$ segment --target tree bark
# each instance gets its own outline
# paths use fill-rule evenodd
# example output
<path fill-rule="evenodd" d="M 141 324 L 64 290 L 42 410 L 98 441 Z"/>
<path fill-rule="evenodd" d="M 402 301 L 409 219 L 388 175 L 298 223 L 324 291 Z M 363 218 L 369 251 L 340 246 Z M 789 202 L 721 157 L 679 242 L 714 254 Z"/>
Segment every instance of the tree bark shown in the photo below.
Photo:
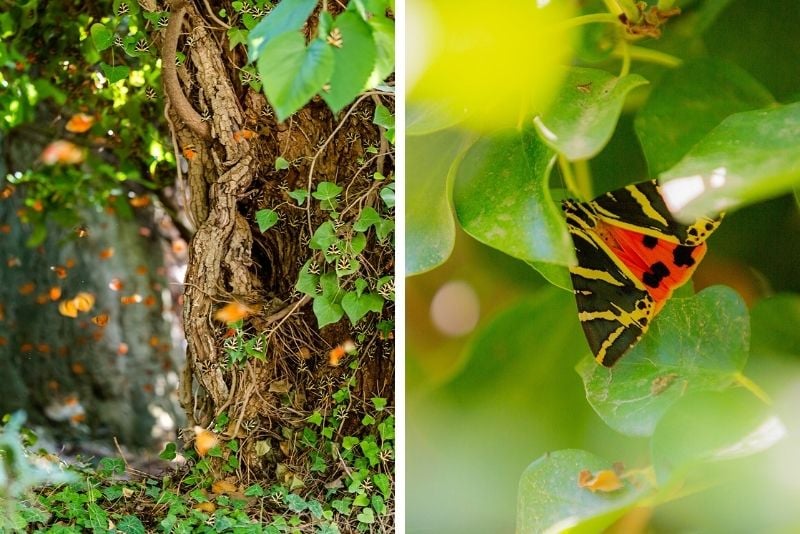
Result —
<path fill-rule="evenodd" d="M 247 62 L 243 46 L 229 50 L 226 33 L 200 2 L 172 2 L 169 22 L 162 43 L 166 105 L 178 151 L 186 157 L 185 185 L 189 198 L 187 206 L 197 228 L 191 243 L 184 295 L 184 324 L 188 347 L 179 393 L 190 423 L 207 427 L 224 411 L 230 420 L 221 437 L 242 439 L 241 459 L 244 471 L 260 478 L 273 471 L 275 462 L 294 462 L 292 447 L 275 448 L 277 456 L 258 455 L 255 443 L 266 438 L 288 443 L 286 429 L 298 429 L 315 409 L 327 414 L 331 406 L 330 395 L 348 379 L 347 369 L 328 366 L 328 352 L 341 341 L 363 334 L 353 404 L 342 432 L 356 428 L 372 396 L 393 397 L 394 352 L 392 340 L 383 340 L 375 327 L 380 317 L 367 317 L 356 333 L 345 319 L 320 331 L 309 302 L 294 290 L 300 268 L 313 254 L 306 246 L 314 230 L 328 215 L 309 203 L 299 208 L 287 193 L 296 188 L 310 189 L 323 180 L 344 186 L 342 222 L 352 222 L 362 207 L 379 205 L 378 187 L 371 176 L 377 170 L 389 175 L 393 164 L 382 154 L 371 158 L 364 147 L 387 147 L 380 129 L 372 123 L 375 101 L 365 96 L 337 117 L 318 98 L 283 123 L 277 123 L 263 95 L 240 83 L 238 70 Z M 213 319 L 216 309 L 236 300 L 255 310 L 242 327 L 254 335 L 265 334 L 266 360 L 248 359 L 244 365 L 230 365 L 224 347 L 228 326 Z M 371 278 L 393 273 L 392 244 L 378 244 L 373 236 L 363 256 Z M 264 207 L 280 213 L 280 223 L 262 235 L 257 229 L 254 212 Z M 186 53 L 187 60 L 173 71 L 175 48 Z M 276 170 L 274 164 L 279 155 L 292 164 L 288 170 Z M 242 139 L 242 130 L 257 132 L 257 138 Z M 393 318 L 393 307 L 384 308 L 384 317 Z"/>

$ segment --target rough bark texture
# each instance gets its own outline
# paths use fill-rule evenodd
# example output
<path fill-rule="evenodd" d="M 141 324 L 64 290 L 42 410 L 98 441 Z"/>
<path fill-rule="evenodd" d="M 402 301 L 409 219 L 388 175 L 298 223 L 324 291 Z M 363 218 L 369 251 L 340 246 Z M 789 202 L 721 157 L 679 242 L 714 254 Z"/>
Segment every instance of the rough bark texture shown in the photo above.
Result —
<path fill-rule="evenodd" d="M 177 48 L 187 55 L 187 61 L 173 74 L 166 68 L 164 78 L 167 110 L 177 143 L 176 151 L 189 156 L 185 182 L 189 210 L 196 224 L 185 283 L 184 324 L 188 344 L 187 361 L 180 388 L 180 398 L 191 424 L 207 426 L 224 410 L 231 421 L 222 438 L 239 438 L 242 442 L 240 458 L 244 472 L 259 477 L 273 473 L 275 461 L 284 463 L 302 474 L 305 462 L 295 462 L 292 444 L 275 448 L 276 454 L 258 456 L 255 441 L 274 438 L 284 444 L 287 440 L 286 429 L 299 428 L 313 411 L 330 412 L 332 394 L 340 385 L 346 371 L 327 365 L 327 352 L 337 344 L 356 336 L 346 319 L 319 331 L 309 301 L 293 291 L 300 268 L 311 255 L 307 245 L 311 234 L 327 214 L 298 207 L 287 192 L 326 180 L 344 186 L 342 219 L 351 222 L 362 207 L 379 204 L 378 187 L 370 177 L 377 169 L 389 175 L 392 162 L 365 154 L 366 145 L 386 148 L 379 129 L 371 122 L 375 103 L 367 96 L 335 118 L 322 101 L 314 101 L 282 124 L 277 124 L 264 96 L 240 84 L 238 69 L 247 61 L 242 46 L 229 51 L 226 34 L 201 3 L 174 2 L 162 46 L 163 65 L 174 64 L 175 33 L 181 28 Z M 360 326 L 366 337 L 359 354 L 361 360 L 352 408 L 344 426 L 355 428 L 371 396 L 393 397 L 394 352 L 392 340 L 381 340 L 375 327 L 379 318 L 371 315 Z M 240 366 L 227 365 L 224 344 L 227 326 L 214 320 L 214 311 L 230 301 L 241 301 L 257 311 L 244 324 L 248 332 L 267 335 L 266 361 L 250 360 Z M 372 239 L 362 257 L 367 276 L 374 277 L 393 273 L 391 244 L 379 245 Z M 255 212 L 263 207 L 277 210 L 282 220 L 262 236 L 255 223 Z M 292 164 L 288 170 L 274 171 L 274 162 L 279 155 Z M 246 141 L 237 134 L 246 128 L 259 136 Z M 385 307 L 384 316 L 393 318 L 393 309 Z"/>

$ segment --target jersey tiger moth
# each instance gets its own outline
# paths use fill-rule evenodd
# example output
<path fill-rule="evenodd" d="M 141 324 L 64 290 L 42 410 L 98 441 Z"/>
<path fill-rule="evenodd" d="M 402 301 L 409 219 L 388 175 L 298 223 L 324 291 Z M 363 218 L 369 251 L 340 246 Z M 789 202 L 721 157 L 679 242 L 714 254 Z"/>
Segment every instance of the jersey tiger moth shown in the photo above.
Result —
<path fill-rule="evenodd" d="M 701 218 L 688 225 L 676 221 L 666 206 L 659 187 L 655 181 L 647 181 L 607 193 L 587 203 L 567 199 L 562 202 L 570 235 L 576 250 L 577 265 L 569 268 L 582 327 L 596 361 L 610 368 L 638 341 L 674 290 L 687 282 L 706 252 L 706 239 L 717 227 L 722 219 Z"/>

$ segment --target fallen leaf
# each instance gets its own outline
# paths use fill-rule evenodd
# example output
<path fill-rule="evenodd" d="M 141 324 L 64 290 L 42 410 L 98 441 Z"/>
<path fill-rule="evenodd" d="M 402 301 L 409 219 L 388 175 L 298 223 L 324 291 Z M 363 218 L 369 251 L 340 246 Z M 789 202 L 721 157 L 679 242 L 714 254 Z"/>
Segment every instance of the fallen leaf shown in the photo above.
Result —
<path fill-rule="evenodd" d="M 210 515 L 214 513 L 216 509 L 216 505 L 212 502 L 208 501 L 206 502 L 202 502 L 195 505 L 194 509 L 201 511 Z"/>
<path fill-rule="evenodd" d="M 238 489 L 236 485 L 232 483 L 225 480 L 219 480 L 212 483 L 211 489 L 212 493 L 217 494 L 228 494 L 235 493 Z"/>

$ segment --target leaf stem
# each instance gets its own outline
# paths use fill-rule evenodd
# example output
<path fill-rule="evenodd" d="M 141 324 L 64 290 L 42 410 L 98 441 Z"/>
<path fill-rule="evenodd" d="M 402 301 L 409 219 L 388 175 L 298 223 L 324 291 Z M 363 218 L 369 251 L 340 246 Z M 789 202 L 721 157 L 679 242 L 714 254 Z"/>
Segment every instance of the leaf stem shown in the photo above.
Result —
<path fill-rule="evenodd" d="M 734 373 L 734 381 L 749 391 L 761 401 L 768 405 L 772 405 L 772 400 L 764 390 L 754 382 L 740 372 Z"/>
<path fill-rule="evenodd" d="M 624 50 L 621 46 L 614 49 L 614 55 L 624 58 L 624 54 L 628 54 L 631 59 L 651 63 L 658 64 L 673 68 L 680 66 L 683 61 L 678 57 L 655 50 L 649 48 L 632 45 L 626 43 Z"/>
<path fill-rule="evenodd" d="M 625 76 L 630 73 L 631 57 L 631 50 L 633 47 L 628 42 L 624 40 L 620 42 L 618 49 L 621 49 L 620 54 L 622 58 L 622 64 L 619 76 L 621 78 Z"/>
<path fill-rule="evenodd" d="M 577 186 L 585 199 L 589 199 L 594 198 L 591 177 L 591 170 L 586 159 L 573 161 Z"/>
<path fill-rule="evenodd" d="M 570 163 L 562 153 L 557 155 L 560 170 L 565 182 L 568 191 L 572 194 L 584 200 L 585 198 L 580 194 L 582 193 L 577 186 L 573 172 Z"/>
<path fill-rule="evenodd" d="M 619 22 L 617 16 L 611 13 L 594 13 L 576 17 L 569 19 L 562 24 L 563 29 L 567 29 L 595 23 L 603 23 L 618 24 Z"/>

